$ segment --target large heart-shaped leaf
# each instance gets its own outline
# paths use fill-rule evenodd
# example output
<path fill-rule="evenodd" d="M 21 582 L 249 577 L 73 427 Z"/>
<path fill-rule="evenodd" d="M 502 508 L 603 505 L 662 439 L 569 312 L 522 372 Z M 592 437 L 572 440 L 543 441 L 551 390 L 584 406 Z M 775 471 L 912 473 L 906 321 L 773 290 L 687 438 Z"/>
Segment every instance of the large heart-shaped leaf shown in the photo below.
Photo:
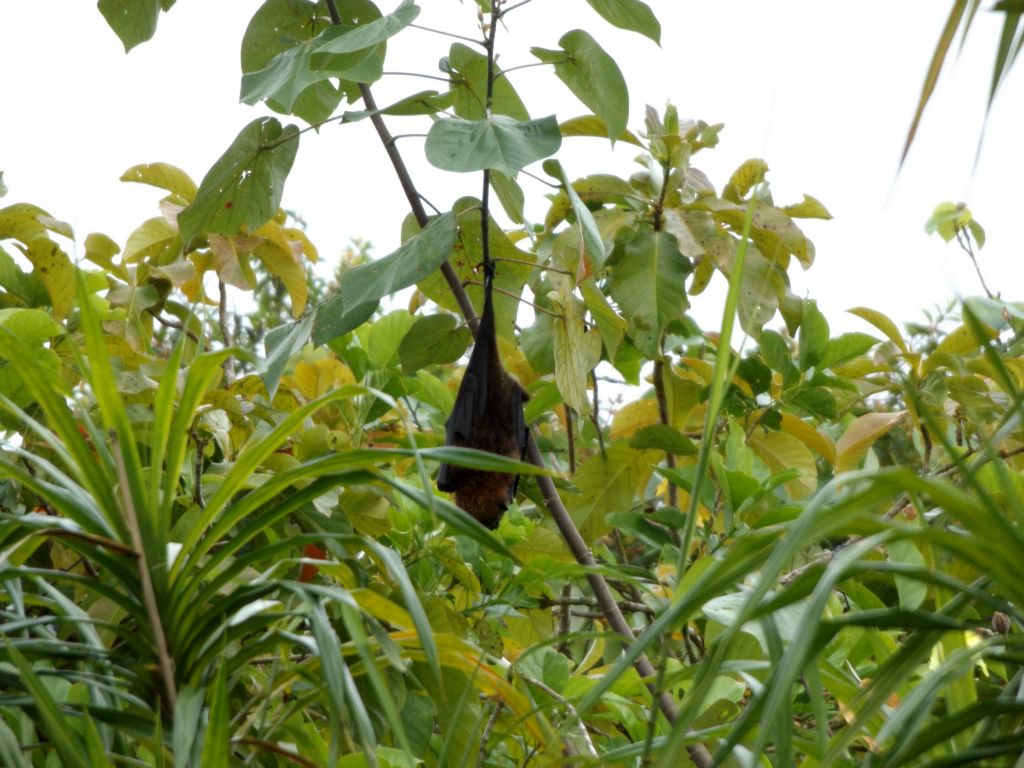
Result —
<path fill-rule="evenodd" d="M 225 234 L 236 234 L 244 229 L 251 232 L 269 220 L 279 207 L 286 178 L 292 166 L 298 147 L 298 129 L 293 125 L 283 127 L 276 118 L 261 117 L 251 122 L 241 131 L 228 149 L 218 160 L 202 180 L 193 203 L 179 214 L 178 221 L 183 243 L 202 232 Z"/>
<path fill-rule="evenodd" d="M 648 357 L 657 357 L 662 330 L 669 321 L 678 317 L 688 306 L 684 280 L 691 270 L 691 262 L 679 251 L 674 236 L 664 232 L 637 231 L 617 248 L 610 263 L 612 267 L 610 288 L 612 297 L 619 305 L 630 326 L 630 334 L 637 348 Z"/>
<path fill-rule="evenodd" d="M 629 112 L 629 99 L 627 85 L 621 71 L 613 58 L 606 53 L 591 35 L 582 30 L 572 30 L 559 39 L 562 50 L 532 48 L 531 52 L 542 61 L 554 64 L 555 73 L 584 104 L 603 120 L 608 137 L 613 141 L 620 137 L 625 131 Z"/>
<path fill-rule="evenodd" d="M 450 78 L 454 112 L 459 117 L 467 119 L 482 119 L 485 115 L 488 74 L 488 60 L 487 56 L 461 43 L 455 43 L 450 48 L 449 55 L 441 60 L 440 67 Z M 491 112 L 521 120 L 529 120 L 529 113 L 506 75 L 494 79 L 492 83 Z"/>
<path fill-rule="evenodd" d="M 452 118 L 437 121 L 431 128 L 426 139 L 425 150 L 428 161 L 439 169 L 458 172 L 470 172 L 493 168 L 509 177 L 528 165 L 551 155 L 559 149 L 562 138 L 554 115 L 536 120 L 518 121 L 502 115 L 493 115 L 489 118 L 474 121 Z"/>

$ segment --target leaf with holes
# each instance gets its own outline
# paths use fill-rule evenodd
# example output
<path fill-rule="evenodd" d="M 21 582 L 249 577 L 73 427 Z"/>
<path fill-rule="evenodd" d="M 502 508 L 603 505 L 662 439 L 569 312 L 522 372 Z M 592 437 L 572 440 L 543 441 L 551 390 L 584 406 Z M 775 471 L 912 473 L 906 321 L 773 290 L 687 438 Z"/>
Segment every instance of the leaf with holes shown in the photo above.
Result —
<path fill-rule="evenodd" d="M 272 218 L 280 204 L 286 178 L 292 167 L 299 143 L 298 130 L 294 125 L 282 127 L 278 119 L 263 117 L 250 122 L 239 134 L 202 180 L 193 203 L 179 214 L 178 221 L 183 242 L 188 242 L 199 233 L 235 234 L 244 231 L 251 232 Z"/>

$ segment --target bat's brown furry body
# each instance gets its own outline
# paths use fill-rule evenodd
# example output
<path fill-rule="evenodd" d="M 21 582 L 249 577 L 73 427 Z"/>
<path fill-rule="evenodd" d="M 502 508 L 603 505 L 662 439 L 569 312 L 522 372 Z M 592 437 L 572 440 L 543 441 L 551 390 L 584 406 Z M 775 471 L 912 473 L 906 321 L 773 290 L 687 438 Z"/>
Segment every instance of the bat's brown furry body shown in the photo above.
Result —
<path fill-rule="evenodd" d="M 523 389 L 503 368 L 498 351 L 492 295 L 492 275 L 489 269 L 485 281 L 485 301 L 475 344 L 451 414 L 446 424 L 446 445 L 474 448 L 521 460 L 526 450 L 528 435 L 522 405 L 528 398 Z M 439 490 L 455 494 L 455 503 L 489 528 L 495 529 L 508 505 L 514 498 L 518 485 L 518 475 L 482 471 L 442 464 L 439 470 L 437 484 Z"/>

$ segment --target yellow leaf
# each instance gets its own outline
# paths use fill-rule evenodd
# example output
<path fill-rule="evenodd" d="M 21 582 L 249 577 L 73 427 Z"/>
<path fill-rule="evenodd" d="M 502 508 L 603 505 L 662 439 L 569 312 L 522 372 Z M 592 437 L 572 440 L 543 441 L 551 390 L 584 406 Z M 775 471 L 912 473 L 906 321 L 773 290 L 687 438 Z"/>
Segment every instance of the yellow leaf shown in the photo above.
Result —
<path fill-rule="evenodd" d="M 126 244 L 123 258 L 126 263 L 136 262 L 145 258 L 157 255 L 176 242 L 180 248 L 177 232 L 166 221 L 163 217 L 156 217 L 148 220 L 135 229 L 129 236 Z"/>
<path fill-rule="evenodd" d="M 628 403 L 617 411 L 613 417 L 610 429 L 610 437 L 613 441 L 631 437 L 642 428 L 654 424 L 659 423 L 660 419 L 657 402 L 652 398 L 647 398 Z"/>
<path fill-rule="evenodd" d="M 962 354 L 973 351 L 990 339 L 994 339 L 998 334 L 991 329 L 982 327 L 986 332 L 987 338 L 980 339 L 970 326 L 962 326 L 949 332 L 943 340 L 939 342 L 932 354 Z M 925 368 L 928 369 L 928 360 L 925 360 Z"/>
<path fill-rule="evenodd" d="M 794 436 L 785 432 L 769 432 L 761 434 L 752 434 L 748 439 L 748 446 L 757 453 L 760 458 L 766 462 L 774 474 L 789 469 L 796 469 L 799 473 L 798 477 L 786 484 L 786 489 L 794 499 L 801 499 L 813 493 L 817 487 L 817 469 L 813 455 L 807 446 Z"/>
<path fill-rule="evenodd" d="M 890 339 L 906 355 L 909 350 L 896 324 L 888 317 L 882 313 L 866 307 L 856 307 L 846 311 L 863 319 L 873 325 Z"/>
<path fill-rule="evenodd" d="M 835 444 L 831 438 L 821 433 L 809 423 L 790 413 L 781 413 L 781 430 L 795 437 L 834 466 L 836 459 L 836 449 Z"/>
<path fill-rule="evenodd" d="M 299 244 L 302 253 L 312 262 L 317 262 L 319 257 L 318 250 L 312 242 L 303 231 L 297 228 L 282 228 L 282 232 L 288 240 Z"/>
<path fill-rule="evenodd" d="M 872 444 L 906 416 L 906 410 L 893 413 L 867 413 L 854 420 L 836 443 L 836 457 L 835 468 L 837 473 L 855 469 Z"/>
<path fill-rule="evenodd" d="M 284 284 L 292 303 L 292 313 L 295 318 L 300 318 L 305 310 L 308 294 L 308 283 L 305 271 L 290 247 L 283 249 L 277 242 L 268 240 L 256 248 L 256 253 L 268 271 L 280 278 Z"/>
<path fill-rule="evenodd" d="M 311 400 L 341 386 L 355 383 L 355 378 L 351 371 L 345 364 L 334 358 L 326 358 L 311 362 L 301 361 L 296 364 L 294 375 L 295 384 L 299 391 L 307 400 Z"/>
<path fill-rule="evenodd" d="M 56 243 L 44 238 L 38 238 L 30 242 L 28 247 L 22 249 L 45 286 L 50 297 L 56 319 L 60 320 L 67 316 L 73 302 L 76 290 L 75 281 L 76 268 L 67 256 Z"/>
<path fill-rule="evenodd" d="M 158 162 L 149 164 L 140 164 L 127 169 L 120 178 L 121 181 L 128 182 L 144 183 L 170 192 L 179 196 L 187 202 L 192 202 L 197 190 L 196 185 L 186 173 L 177 167 L 167 163 Z"/>

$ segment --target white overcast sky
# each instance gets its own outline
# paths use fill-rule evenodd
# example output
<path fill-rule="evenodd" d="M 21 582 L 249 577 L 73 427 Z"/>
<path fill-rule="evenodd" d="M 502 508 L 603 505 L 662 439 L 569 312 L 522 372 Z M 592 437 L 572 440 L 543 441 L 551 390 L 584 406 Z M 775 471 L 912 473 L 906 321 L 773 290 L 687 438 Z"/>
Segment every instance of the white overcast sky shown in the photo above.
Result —
<path fill-rule="evenodd" d="M 794 265 L 794 290 L 818 299 L 835 329 L 868 329 L 842 310 L 857 305 L 873 306 L 900 320 L 921 320 L 921 311 L 958 295 L 981 293 L 973 270 L 958 250 L 924 234 L 923 224 L 937 202 L 966 200 L 990 236 L 979 258 L 990 285 L 1010 299 L 1020 299 L 1024 272 L 1016 218 L 1024 213 L 1024 75 L 1018 70 L 1005 84 L 987 123 L 986 142 L 974 167 L 1000 14 L 982 11 L 967 45 L 943 76 L 907 163 L 897 177 L 898 159 L 924 73 L 951 3 L 931 0 L 874 0 L 858 3 L 746 0 L 648 0 L 663 24 L 662 46 L 607 26 L 583 0 L 536 0 L 511 14 L 497 41 L 505 68 L 532 61 L 528 46 L 554 47 L 563 31 L 586 28 L 620 62 L 631 89 L 631 128 L 641 129 L 644 104 L 676 103 L 681 116 L 726 123 L 719 148 L 699 155 L 696 163 L 720 189 L 734 167 L 749 157 L 765 157 L 777 202 L 796 202 L 805 191 L 826 203 L 835 220 L 805 225 L 817 247 L 817 263 L 805 275 Z M 74 226 L 79 244 L 89 232 L 102 231 L 122 243 L 135 225 L 157 214 L 158 190 L 117 181 L 126 167 L 159 160 L 179 165 L 198 181 L 245 123 L 267 110 L 239 105 L 239 45 L 247 21 L 260 3 L 249 0 L 181 0 L 162 18 L 155 38 L 126 55 L 91 1 L 0 4 L 0 67 L 4 82 L 0 131 L 0 167 L 10 191 L 0 205 L 32 201 Z M 352 236 L 371 240 L 379 257 L 395 248 L 406 203 L 367 122 L 305 134 L 283 203 L 303 216 L 324 258 L 332 261 Z M 570 118 L 585 110 L 549 72 L 535 67 L 510 75 L 532 114 Z M 603 171 L 631 172 L 635 148 L 590 139 L 568 139 L 562 159 L 572 177 Z M 420 138 L 400 143 L 421 191 L 441 208 L 464 194 L 479 194 L 479 177 L 443 175 L 424 163 Z M 410 29 L 392 43 L 387 69 L 436 72 L 435 63 L 448 50 L 447 38 Z M 476 5 L 468 0 L 422 0 L 420 23 L 473 35 Z M 374 87 L 379 102 L 441 83 L 392 77 Z M 694 311 L 706 328 L 718 326 L 720 293 L 696 299 Z M 527 196 L 539 200 L 545 189 L 525 181 Z M 423 130 L 393 119 L 394 133 Z M 383 0 L 381 10 L 390 11 L 398 0 Z"/>

